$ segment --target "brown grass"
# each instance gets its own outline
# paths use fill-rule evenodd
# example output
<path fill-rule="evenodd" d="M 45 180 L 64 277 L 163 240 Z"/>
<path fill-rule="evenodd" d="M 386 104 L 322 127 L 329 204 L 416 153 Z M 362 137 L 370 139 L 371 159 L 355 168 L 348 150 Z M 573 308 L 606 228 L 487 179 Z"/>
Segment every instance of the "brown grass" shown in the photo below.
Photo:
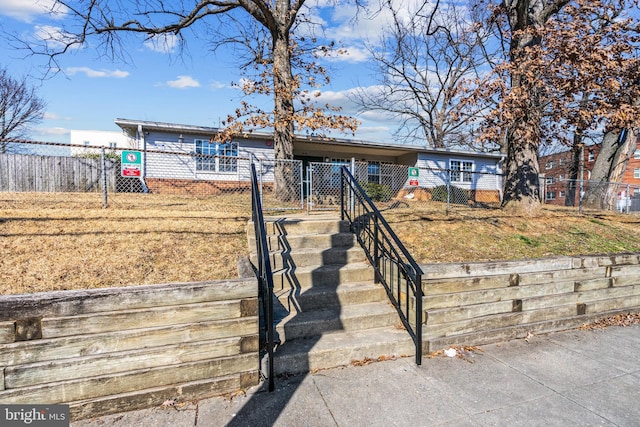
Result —
<path fill-rule="evenodd" d="M 67 289 L 78 289 L 160 283 L 211 280 L 237 277 L 237 257 L 248 255 L 246 227 L 250 214 L 249 194 L 216 196 L 201 198 L 157 195 L 121 194 L 110 196 L 108 209 L 102 209 L 102 197 L 98 194 L 0 193 L 0 295 Z M 434 202 L 431 208 L 386 210 L 384 215 L 420 263 L 519 259 L 549 256 L 640 251 L 640 216 L 592 212 L 581 215 L 574 210 L 546 207 L 535 217 L 512 216 L 498 209 L 477 209 L 456 206 L 447 216 L 440 204 Z"/>

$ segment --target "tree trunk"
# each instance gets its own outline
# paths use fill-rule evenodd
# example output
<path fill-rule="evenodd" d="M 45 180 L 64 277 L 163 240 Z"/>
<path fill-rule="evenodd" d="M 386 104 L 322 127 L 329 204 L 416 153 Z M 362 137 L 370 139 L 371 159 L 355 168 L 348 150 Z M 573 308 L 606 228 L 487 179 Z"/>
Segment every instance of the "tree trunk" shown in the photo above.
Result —
<path fill-rule="evenodd" d="M 511 86 L 512 91 L 522 90 L 526 107 L 522 109 L 518 117 L 513 117 L 513 123 L 506 135 L 507 156 L 506 160 L 503 207 L 508 207 L 526 213 L 533 213 L 540 206 L 538 153 L 540 144 L 539 129 L 542 113 L 540 105 L 540 92 L 535 81 L 526 81 L 525 70 L 521 70 L 517 67 L 512 67 Z M 512 35 L 509 51 L 510 60 L 514 65 L 527 58 L 526 48 L 540 44 L 541 40 L 526 30 L 544 25 L 551 15 L 558 12 L 569 0 L 556 0 L 551 2 L 543 0 L 503 0 Z"/>
<path fill-rule="evenodd" d="M 578 187 L 579 172 L 582 163 L 581 160 L 583 156 L 583 149 L 584 145 L 582 141 L 582 137 L 581 132 L 576 131 L 574 134 L 574 139 L 571 151 L 571 162 L 568 169 L 568 178 L 566 189 L 565 206 L 576 206 L 576 191 Z M 580 177 L 581 180 L 584 177 Z"/>
<path fill-rule="evenodd" d="M 289 161 L 293 159 L 294 114 L 293 95 L 295 84 L 291 69 L 289 42 L 289 32 L 283 24 L 278 30 L 272 32 L 273 42 L 273 69 L 274 103 L 274 148 L 276 164 L 275 169 L 275 195 L 281 201 L 289 201 L 294 197 L 296 186 L 292 165 Z"/>
<path fill-rule="evenodd" d="M 528 143 L 524 140 L 516 140 L 514 137 L 514 142 L 507 144 L 507 154 L 505 168 L 505 175 L 503 207 L 510 207 L 526 213 L 534 213 L 540 204 L 539 183 L 538 144 L 534 144 Z"/>
<path fill-rule="evenodd" d="M 583 200 L 583 206 L 590 208 L 601 209 L 615 209 L 617 198 L 618 185 L 621 179 L 631 154 L 636 145 L 637 132 L 625 130 L 614 130 L 606 133 L 593 168 L 591 172 L 591 176 Z"/>

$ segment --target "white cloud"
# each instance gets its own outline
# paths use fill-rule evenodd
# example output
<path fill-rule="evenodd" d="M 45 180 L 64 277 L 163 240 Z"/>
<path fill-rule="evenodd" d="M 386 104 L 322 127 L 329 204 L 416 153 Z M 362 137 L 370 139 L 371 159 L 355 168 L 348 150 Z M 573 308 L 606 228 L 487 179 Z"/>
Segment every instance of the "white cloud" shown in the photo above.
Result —
<path fill-rule="evenodd" d="M 36 25 L 34 34 L 35 38 L 45 42 L 48 48 L 56 50 L 63 48 L 68 45 L 75 50 L 81 46 L 79 42 L 77 43 L 77 38 L 71 34 L 63 32 L 61 28 L 47 25 Z"/>
<path fill-rule="evenodd" d="M 345 47 L 334 53 L 324 56 L 320 52 L 320 56 L 332 62 L 340 62 L 359 63 L 369 61 L 371 57 L 370 53 L 365 49 L 360 47 L 353 46 L 349 47 Z"/>
<path fill-rule="evenodd" d="M 95 70 L 88 67 L 68 67 L 65 71 L 68 75 L 72 76 L 79 73 L 84 73 L 87 77 L 94 78 L 125 78 L 129 76 L 129 72 L 120 70 Z"/>
<path fill-rule="evenodd" d="M 52 9 L 56 0 L 0 0 L 0 15 L 8 16 L 18 20 L 30 23 L 39 15 L 49 14 L 52 10 L 54 13 L 53 18 L 63 16 L 65 8 L 57 5 L 55 9 Z"/>
<path fill-rule="evenodd" d="M 217 90 L 226 88 L 228 85 L 222 82 L 218 81 L 213 81 L 207 86 L 212 90 Z"/>
<path fill-rule="evenodd" d="M 144 42 L 145 47 L 155 52 L 164 53 L 173 53 L 178 45 L 179 39 L 175 34 L 159 34 Z"/>
<path fill-rule="evenodd" d="M 191 88 L 196 88 L 202 86 L 199 82 L 191 76 L 179 75 L 176 80 L 172 80 L 168 81 L 163 84 L 159 84 L 159 86 L 168 86 L 174 88 L 180 89 Z"/>
<path fill-rule="evenodd" d="M 72 120 L 72 118 L 67 116 L 67 117 L 60 116 L 59 114 L 47 111 L 47 112 L 44 113 L 43 119 L 46 120 Z"/>
<path fill-rule="evenodd" d="M 55 136 L 66 135 L 70 134 L 70 130 L 65 128 L 59 127 L 53 127 L 51 128 L 36 128 L 35 131 L 38 135 L 49 136 Z"/>

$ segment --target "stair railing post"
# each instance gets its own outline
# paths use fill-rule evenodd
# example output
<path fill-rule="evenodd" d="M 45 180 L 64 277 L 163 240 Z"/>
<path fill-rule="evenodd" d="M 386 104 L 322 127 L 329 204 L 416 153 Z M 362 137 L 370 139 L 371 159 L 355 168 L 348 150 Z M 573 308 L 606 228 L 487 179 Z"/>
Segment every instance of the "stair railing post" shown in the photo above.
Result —
<path fill-rule="evenodd" d="M 380 283 L 379 275 L 380 273 L 380 264 L 379 241 L 379 234 L 378 219 L 375 215 L 373 216 L 374 222 L 373 220 L 374 232 L 374 263 L 375 273 L 374 277 L 375 283 Z"/>

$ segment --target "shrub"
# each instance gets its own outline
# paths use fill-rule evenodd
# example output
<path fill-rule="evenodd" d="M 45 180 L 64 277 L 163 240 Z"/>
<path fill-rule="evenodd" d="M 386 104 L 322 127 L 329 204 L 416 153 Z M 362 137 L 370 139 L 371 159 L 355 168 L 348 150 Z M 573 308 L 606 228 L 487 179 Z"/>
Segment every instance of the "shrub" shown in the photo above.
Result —
<path fill-rule="evenodd" d="M 469 190 L 468 190 L 453 186 L 450 186 L 449 189 L 450 193 L 448 193 L 446 185 L 442 185 L 433 188 L 431 192 L 433 201 L 447 202 L 448 201 L 453 204 L 467 204 L 469 200 Z"/>
<path fill-rule="evenodd" d="M 367 195 L 375 202 L 388 202 L 391 198 L 391 190 L 389 186 L 381 184 L 368 182 L 363 187 Z"/>

